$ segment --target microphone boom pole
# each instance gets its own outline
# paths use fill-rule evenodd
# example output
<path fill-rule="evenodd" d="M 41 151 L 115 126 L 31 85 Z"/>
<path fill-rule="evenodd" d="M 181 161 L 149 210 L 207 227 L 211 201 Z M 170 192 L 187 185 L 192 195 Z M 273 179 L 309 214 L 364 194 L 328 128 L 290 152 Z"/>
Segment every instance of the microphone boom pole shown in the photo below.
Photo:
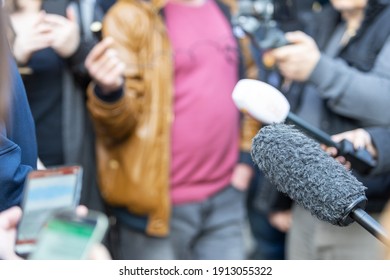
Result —
<path fill-rule="evenodd" d="M 351 218 L 364 228 L 375 237 L 382 242 L 387 245 L 390 245 L 389 238 L 388 234 L 387 233 L 379 223 L 366 212 L 362 209 L 360 208 L 356 208 L 349 214 Z"/>

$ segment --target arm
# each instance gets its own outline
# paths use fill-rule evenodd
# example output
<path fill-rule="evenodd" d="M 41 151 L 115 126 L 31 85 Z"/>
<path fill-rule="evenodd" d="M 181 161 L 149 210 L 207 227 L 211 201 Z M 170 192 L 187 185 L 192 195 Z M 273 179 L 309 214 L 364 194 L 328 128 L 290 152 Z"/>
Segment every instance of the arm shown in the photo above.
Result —
<path fill-rule="evenodd" d="M 125 70 L 124 72 L 125 84 L 122 95 L 114 90 L 104 90 L 100 93 L 95 91 L 94 85 L 90 86 L 88 92 L 88 107 L 95 123 L 96 132 L 99 138 L 108 145 L 119 142 L 124 139 L 133 132 L 142 111 L 143 84 L 141 70 L 138 62 L 138 54 L 143 34 L 137 32 L 138 28 L 134 26 L 133 19 L 142 16 L 135 9 L 129 8 L 128 3 L 120 3 L 115 5 L 106 16 L 103 25 L 103 36 L 112 38 L 112 47 L 110 51 L 104 53 L 106 62 L 110 57 L 117 56 L 120 62 L 124 64 Z M 93 76 L 95 81 L 104 79 L 107 76 L 100 72 L 101 65 L 98 62 L 93 68 L 89 67 L 89 71 L 94 73 Z M 115 94 L 117 98 L 106 99 Z M 102 98 L 102 94 L 105 94 L 107 98 Z"/>
<path fill-rule="evenodd" d="M 27 175 L 32 169 L 32 167 L 22 163 L 22 152 L 19 146 L 7 138 L 2 132 L 0 135 L 0 205 L 0 211 L 19 204 L 21 200 L 24 182 Z"/>
<path fill-rule="evenodd" d="M 365 73 L 349 66 L 345 62 L 340 59 L 335 59 L 322 55 L 314 70 L 308 80 L 314 83 L 318 88 L 322 98 L 329 100 L 328 104 L 333 110 L 341 115 L 370 123 L 383 124 L 388 124 L 390 121 L 390 112 L 387 105 L 390 104 L 390 64 L 386 62 L 390 59 L 390 39 L 388 39 L 378 56 L 371 72 Z"/>
<path fill-rule="evenodd" d="M 373 69 L 367 73 L 358 71 L 357 69 L 349 66 L 341 59 L 328 57 L 320 52 L 316 44 L 312 38 L 302 32 L 292 32 L 286 34 L 286 38 L 291 44 L 276 49 L 271 52 L 276 61 L 280 71 L 285 78 L 289 80 L 304 82 L 311 82 L 316 86 L 322 98 L 328 100 L 328 104 L 334 112 L 344 116 L 359 120 L 368 124 L 388 124 L 390 121 L 390 112 L 387 107 L 390 102 L 390 96 L 389 92 L 390 84 L 390 66 L 387 62 L 390 58 L 390 38 L 389 38 L 376 59 Z"/>
<path fill-rule="evenodd" d="M 25 179 L 27 175 L 32 169 L 36 168 L 37 156 L 37 150 L 35 138 L 35 131 L 33 119 L 28 104 L 23 84 L 15 64 L 11 62 L 10 69 L 12 80 L 11 103 L 9 111 L 8 123 L 4 127 L 0 122 L 0 211 L 12 206 L 20 203 Z"/>

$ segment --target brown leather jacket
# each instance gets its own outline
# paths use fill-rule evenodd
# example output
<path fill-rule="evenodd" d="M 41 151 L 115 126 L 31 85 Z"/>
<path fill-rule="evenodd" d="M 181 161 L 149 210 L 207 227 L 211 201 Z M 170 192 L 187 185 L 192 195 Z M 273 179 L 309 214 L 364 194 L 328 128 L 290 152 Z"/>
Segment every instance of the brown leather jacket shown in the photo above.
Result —
<path fill-rule="evenodd" d="M 111 9 L 105 18 L 103 32 L 104 36 L 110 35 L 115 41 L 115 47 L 121 60 L 126 63 L 124 96 L 115 102 L 104 102 L 94 94 L 91 87 L 88 94 L 89 98 L 88 106 L 95 123 L 97 135 L 97 148 L 98 170 L 100 187 L 103 198 L 109 205 L 126 207 L 130 213 L 149 216 L 146 231 L 149 235 L 158 236 L 166 236 L 169 231 L 170 203 L 169 191 L 170 137 L 171 124 L 174 118 L 172 109 L 173 75 L 172 54 L 163 20 L 159 14 L 162 3 L 131 0 L 120 0 Z M 247 121 L 243 135 L 246 141 L 242 141 L 242 147 L 249 151 L 252 138 L 258 130 L 259 126 Z"/>

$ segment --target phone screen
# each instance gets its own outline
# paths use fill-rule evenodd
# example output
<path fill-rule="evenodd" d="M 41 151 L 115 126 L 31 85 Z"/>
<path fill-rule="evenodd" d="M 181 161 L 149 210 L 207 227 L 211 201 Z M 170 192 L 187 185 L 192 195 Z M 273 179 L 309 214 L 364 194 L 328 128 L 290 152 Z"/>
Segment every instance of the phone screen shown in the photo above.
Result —
<path fill-rule="evenodd" d="M 47 220 L 50 215 L 57 211 L 68 209 L 74 209 L 78 203 L 81 189 L 82 169 L 80 166 L 70 166 L 68 167 L 61 167 L 44 170 L 33 171 L 29 175 L 26 181 L 22 205 L 23 211 L 23 215 L 18 227 L 17 237 L 15 250 L 18 254 L 23 255 L 28 254 L 34 247 L 35 242 L 40 230 Z"/>
<path fill-rule="evenodd" d="M 85 259 L 90 251 L 92 245 L 101 241 L 107 229 L 108 223 L 106 216 L 102 213 L 94 214 L 89 213 L 87 217 L 81 217 L 69 214 L 60 214 L 49 220 L 40 235 L 35 251 L 30 255 L 29 259 L 71 260 Z"/>
<path fill-rule="evenodd" d="M 68 5 L 68 1 L 64 0 L 44 0 L 42 3 L 42 9 L 46 11 L 47 13 L 51 14 L 55 14 L 60 15 L 66 17 L 66 10 Z"/>

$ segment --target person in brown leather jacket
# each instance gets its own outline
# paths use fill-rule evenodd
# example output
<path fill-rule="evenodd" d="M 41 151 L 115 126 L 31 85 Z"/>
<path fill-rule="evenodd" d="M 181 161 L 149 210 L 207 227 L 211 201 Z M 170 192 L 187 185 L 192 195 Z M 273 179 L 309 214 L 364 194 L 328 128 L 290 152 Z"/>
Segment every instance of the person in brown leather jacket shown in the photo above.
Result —
<path fill-rule="evenodd" d="M 110 212 L 117 220 L 110 233 L 110 246 L 115 259 L 237 259 L 244 258 L 244 246 L 241 232 L 245 218 L 244 207 L 244 191 L 252 175 L 252 168 L 249 153 L 252 138 L 260 126 L 247 116 L 241 118 L 231 99 L 231 92 L 238 79 L 243 76 L 243 62 L 238 41 L 234 38 L 230 23 L 228 6 L 217 0 L 181 0 L 155 1 L 123 0 L 118 2 L 108 11 L 103 24 L 103 36 L 114 38 L 113 47 L 121 62 L 125 64 L 125 81 L 123 91 L 90 87 L 88 94 L 88 106 L 94 122 L 97 136 L 97 155 L 100 190 Z M 101 71 L 98 62 L 90 70 L 92 76 L 102 81 L 110 79 L 110 71 Z M 105 61 L 97 55 L 89 61 L 98 60 Z"/>

